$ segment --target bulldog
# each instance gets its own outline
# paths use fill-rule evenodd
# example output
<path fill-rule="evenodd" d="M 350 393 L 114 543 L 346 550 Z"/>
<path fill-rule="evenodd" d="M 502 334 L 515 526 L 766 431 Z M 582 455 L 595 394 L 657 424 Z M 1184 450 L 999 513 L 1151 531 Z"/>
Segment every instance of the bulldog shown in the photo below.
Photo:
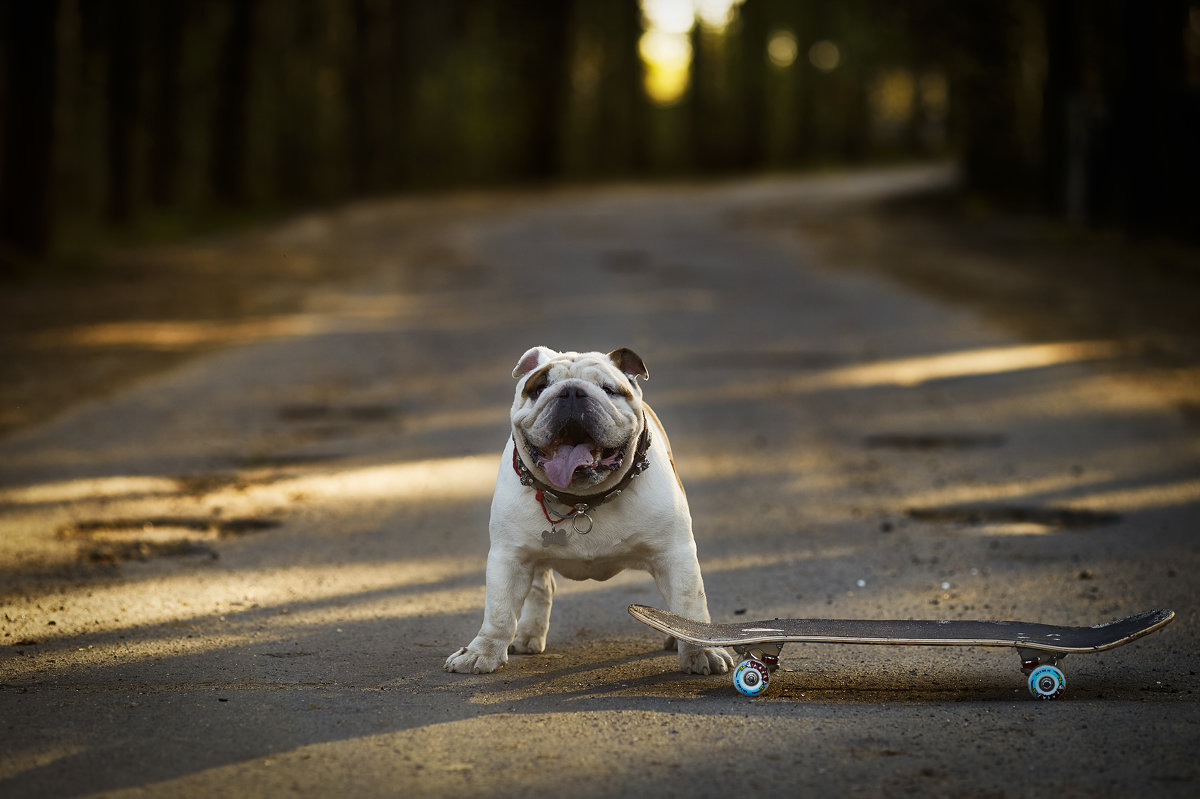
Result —
<path fill-rule="evenodd" d="M 521 357 L 512 373 L 517 382 L 511 413 L 511 436 L 502 457 L 491 508 L 484 619 L 477 637 L 448 657 L 443 667 L 450 672 L 489 673 L 503 666 L 511 653 L 532 654 L 544 651 L 555 586 L 554 571 L 567 578 L 605 580 L 630 567 L 650 572 L 670 612 L 705 623 L 710 619 L 685 493 L 676 473 L 667 436 L 654 412 L 643 401 L 638 378 L 649 379 L 648 370 L 639 356 L 625 347 L 606 354 L 563 352 L 535 346 Z M 724 674 L 734 663 L 728 651 L 677 642 L 679 662 L 684 673 Z"/>

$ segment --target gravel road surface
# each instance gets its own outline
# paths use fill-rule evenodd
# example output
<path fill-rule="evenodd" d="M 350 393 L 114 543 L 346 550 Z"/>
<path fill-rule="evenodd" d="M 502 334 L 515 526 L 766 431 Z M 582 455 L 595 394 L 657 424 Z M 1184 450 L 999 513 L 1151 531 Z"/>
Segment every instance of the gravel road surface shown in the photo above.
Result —
<path fill-rule="evenodd" d="M 304 217 L 237 239 L 357 275 L 313 290 L 296 311 L 217 322 L 84 326 L 63 332 L 55 347 L 167 347 L 199 337 L 219 347 L 0 438 L 0 797 L 715 795 L 1195 796 L 1200 787 L 1200 646 L 1196 605 L 1200 552 L 1200 405 L 1163 390 L 1136 365 L 1140 350 L 1124 339 L 1028 337 L 967 305 L 933 298 L 874 269 L 836 262 L 796 220 L 835 223 L 840 209 L 947 183 L 950 170 L 924 167 L 824 177 L 439 198 L 370 204 Z M 691 505 L 711 612 L 718 621 L 781 617 L 1008 619 L 1088 625 L 1163 606 L 1179 613 L 1166 629 L 1112 652 L 1066 659 L 1067 695 L 1051 703 L 1031 699 L 1012 651 L 982 649 L 792 645 L 766 696 L 747 700 L 725 678 L 681 674 L 658 635 L 626 614 L 627 604 L 660 602 L 648 575 L 628 572 L 604 583 L 560 581 L 546 652 L 487 675 L 445 674 L 444 657 L 471 639 L 481 623 L 489 498 L 505 440 L 514 361 L 533 344 L 579 350 L 635 349 L 652 374 L 644 391 L 668 430 Z"/>

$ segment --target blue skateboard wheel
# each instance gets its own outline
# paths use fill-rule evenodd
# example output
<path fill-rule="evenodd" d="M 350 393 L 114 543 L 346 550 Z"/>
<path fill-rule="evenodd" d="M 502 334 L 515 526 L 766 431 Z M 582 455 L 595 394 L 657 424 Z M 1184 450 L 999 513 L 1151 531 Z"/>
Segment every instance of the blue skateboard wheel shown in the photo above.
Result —
<path fill-rule="evenodd" d="M 770 680 L 768 666 L 755 659 L 751 658 L 745 660 L 736 667 L 733 674 L 734 685 L 741 694 L 748 696 L 757 696 L 766 690 Z"/>
<path fill-rule="evenodd" d="M 1028 680 L 1028 686 L 1031 694 L 1039 699 L 1048 700 L 1057 698 L 1065 691 L 1066 685 L 1065 676 L 1061 670 L 1052 665 L 1043 665 L 1034 669 L 1030 674 Z"/>

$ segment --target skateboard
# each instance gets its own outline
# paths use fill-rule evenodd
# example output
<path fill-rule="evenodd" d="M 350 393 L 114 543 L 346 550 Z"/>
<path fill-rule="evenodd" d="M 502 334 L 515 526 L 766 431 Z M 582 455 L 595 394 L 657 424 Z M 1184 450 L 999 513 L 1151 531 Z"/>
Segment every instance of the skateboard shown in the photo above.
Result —
<path fill-rule="evenodd" d="M 778 665 L 783 643 L 830 643 L 896 645 L 1009 647 L 1017 649 L 1030 693 L 1040 699 L 1056 699 L 1064 693 L 1067 681 L 1059 665 L 1068 654 L 1102 651 L 1118 647 L 1163 627 L 1175 617 L 1171 609 L 1154 610 L 1092 627 L 1059 626 L 1017 621 L 934 620 L 864 620 L 786 619 L 737 623 L 698 623 L 660 609 L 630 604 L 629 613 L 638 620 L 675 638 L 702 646 L 733 648 L 743 659 L 733 672 L 733 683 L 739 692 L 750 697 L 765 692 Z"/>

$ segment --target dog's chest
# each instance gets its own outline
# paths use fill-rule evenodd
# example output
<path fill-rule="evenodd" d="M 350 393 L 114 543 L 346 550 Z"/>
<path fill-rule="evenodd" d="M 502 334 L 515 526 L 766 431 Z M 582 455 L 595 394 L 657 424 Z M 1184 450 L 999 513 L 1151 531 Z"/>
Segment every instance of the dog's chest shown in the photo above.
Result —
<path fill-rule="evenodd" d="M 650 553 L 646 546 L 628 539 L 614 539 L 595 532 L 585 535 L 571 532 L 563 543 L 544 546 L 535 557 L 539 564 L 549 566 L 566 578 L 576 580 L 606 580 L 628 568 L 646 568 Z"/>

